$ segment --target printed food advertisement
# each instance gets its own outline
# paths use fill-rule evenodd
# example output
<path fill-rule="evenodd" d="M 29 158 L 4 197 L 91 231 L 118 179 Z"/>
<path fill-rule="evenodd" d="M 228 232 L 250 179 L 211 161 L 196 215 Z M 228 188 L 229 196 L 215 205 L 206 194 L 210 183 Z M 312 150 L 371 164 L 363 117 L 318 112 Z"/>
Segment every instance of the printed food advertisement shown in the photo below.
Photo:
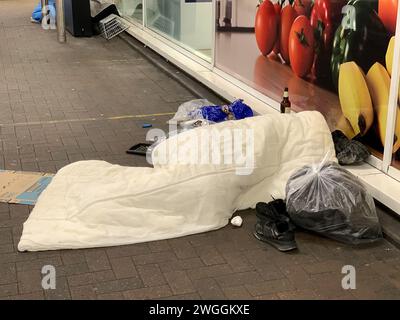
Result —
<path fill-rule="evenodd" d="M 324 114 L 331 130 L 340 129 L 350 138 L 356 139 L 368 145 L 375 156 L 382 158 L 385 139 L 396 26 L 398 0 L 237 0 L 217 2 L 216 66 L 239 79 L 252 88 L 279 102 L 285 87 L 289 87 L 289 95 L 294 111 L 317 110 Z M 395 167 L 400 167 L 400 111 L 397 115 L 393 150 Z"/>

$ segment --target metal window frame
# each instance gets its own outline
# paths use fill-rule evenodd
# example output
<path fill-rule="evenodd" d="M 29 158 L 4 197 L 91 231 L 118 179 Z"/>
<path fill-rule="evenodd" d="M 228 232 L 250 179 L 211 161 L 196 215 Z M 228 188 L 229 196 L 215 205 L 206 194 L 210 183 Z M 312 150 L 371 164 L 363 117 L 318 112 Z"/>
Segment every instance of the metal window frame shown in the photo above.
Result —
<path fill-rule="evenodd" d="M 400 171 L 392 166 L 393 152 L 394 135 L 396 127 L 396 120 L 398 109 L 398 98 L 400 79 L 400 6 L 398 6 L 396 27 L 395 42 L 392 71 L 390 87 L 389 100 L 387 119 L 386 136 L 385 135 L 384 154 L 382 164 L 382 171 L 388 174 L 398 180 L 400 180 Z"/>

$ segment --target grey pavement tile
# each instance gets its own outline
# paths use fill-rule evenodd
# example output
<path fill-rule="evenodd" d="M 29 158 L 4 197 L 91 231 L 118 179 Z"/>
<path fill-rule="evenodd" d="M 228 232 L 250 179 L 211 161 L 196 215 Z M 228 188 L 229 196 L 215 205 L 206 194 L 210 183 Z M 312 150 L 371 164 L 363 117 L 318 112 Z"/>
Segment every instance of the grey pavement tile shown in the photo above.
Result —
<path fill-rule="evenodd" d="M 137 255 L 132 257 L 132 258 L 134 262 L 137 266 L 141 265 L 162 263 L 170 261 L 173 261 L 178 260 L 173 252 L 158 252 L 156 253 L 152 253 L 141 255 Z"/>
<path fill-rule="evenodd" d="M 169 286 L 167 285 L 160 285 L 162 286 L 158 286 L 149 288 L 142 288 L 138 289 L 130 290 L 123 292 L 123 296 L 125 299 L 132 300 L 139 300 L 158 299 L 171 297 L 173 294 Z"/>
<path fill-rule="evenodd" d="M 36 292 L 42 290 L 42 275 L 40 270 L 25 270 L 21 271 L 18 271 L 18 276 L 17 274 L 18 282 L 18 289 L 20 294 L 23 294 Z"/>
<path fill-rule="evenodd" d="M 70 265 L 82 263 L 86 263 L 86 259 L 85 254 L 81 251 L 83 250 L 63 250 L 61 253 L 61 258 L 64 265 Z"/>
<path fill-rule="evenodd" d="M 147 254 L 150 253 L 150 250 L 147 243 L 143 243 L 145 244 L 139 244 L 123 246 L 106 248 L 107 255 L 111 258 L 124 257 L 130 257 Z"/>
<path fill-rule="evenodd" d="M 69 276 L 87 273 L 90 273 L 89 268 L 86 263 L 85 261 L 84 263 L 80 263 L 63 265 L 59 267 L 57 267 L 57 274 L 65 276 Z"/>
<path fill-rule="evenodd" d="M 222 253 L 222 256 L 224 259 L 230 266 L 234 272 L 241 272 L 254 270 L 255 268 L 249 261 L 245 255 L 242 254 L 244 253 L 238 252 L 225 252 L 227 253 Z"/>
<path fill-rule="evenodd" d="M 157 252 L 170 251 L 171 249 L 170 245 L 169 245 L 168 241 L 164 240 L 162 241 L 153 241 L 148 243 L 149 247 L 152 253 L 153 252 Z"/>
<path fill-rule="evenodd" d="M 280 279 L 276 280 L 266 281 L 261 281 L 256 283 L 248 284 L 245 285 L 246 289 L 250 292 L 251 295 L 255 296 L 259 296 L 269 294 L 274 294 L 279 292 L 290 291 L 295 290 L 295 288 L 291 282 L 289 280 L 285 279 Z"/>
<path fill-rule="evenodd" d="M 192 282 L 185 271 L 172 271 L 164 274 L 165 277 L 171 289 L 175 295 L 179 295 L 184 294 L 196 292 L 196 290 Z"/>
<path fill-rule="evenodd" d="M 200 268 L 205 267 L 204 263 L 202 261 L 199 257 L 195 257 L 193 258 L 178 260 L 177 260 L 161 263 L 159 266 L 164 273 L 167 272 L 174 271 L 191 270 Z"/>
<path fill-rule="evenodd" d="M 0 280 L 0 285 L 13 283 L 17 281 L 16 271 L 15 264 L 11 263 L 1 263 L 0 266 L 0 273 L 1 275 Z"/>
<path fill-rule="evenodd" d="M 220 264 L 222 265 L 217 265 L 201 267 L 199 268 L 191 269 L 189 273 L 189 277 L 193 280 L 202 279 L 212 277 L 216 277 L 220 276 L 223 277 L 227 275 L 228 274 L 233 274 L 233 272 L 230 266 L 226 264 Z"/>
<path fill-rule="evenodd" d="M 105 250 L 103 249 L 92 249 L 85 251 L 86 261 L 88 265 L 90 271 L 99 271 L 104 270 L 111 269 L 111 266 L 107 255 Z"/>
<path fill-rule="evenodd" d="M 215 277 L 215 278 L 221 287 L 236 286 L 249 284 L 253 284 L 262 282 L 262 279 L 259 273 L 255 271 L 247 271 L 249 272 L 244 272 L 236 273 L 225 275 Z"/>
<path fill-rule="evenodd" d="M 143 284 L 139 276 L 134 277 L 103 282 L 97 283 L 95 288 L 98 294 L 109 293 L 113 292 L 126 291 L 133 289 L 142 288 Z"/>
<path fill-rule="evenodd" d="M 0 285 L 0 299 L 11 296 L 18 295 L 18 284 L 16 283 L 12 283 L 8 284 Z"/>
<path fill-rule="evenodd" d="M 201 300 L 201 298 L 199 294 L 197 293 L 189 293 L 185 294 L 182 294 L 174 295 L 163 299 L 170 300 Z"/>
<path fill-rule="evenodd" d="M 43 300 L 45 299 L 43 291 L 38 291 L 36 292 L 28 293 L 26 294 L 22 294 L 8 297 L 12 300 Z"/>
<path fill-rule="evenodd" d="M 224 293 L 221 289 L 217 282 L 214 279 L 210 278 L 208 279 L 201 279 L 193 281 L 193 284 L 202 299 L 209 300 L 222 300 L 226 299 L 226 297 Z"/>
<path fill-rule="evenodd" d="M 232 300 L 249 300 L 253 299 L 253 298 L 246 288 L 245 286 L 229 286 L 231 287 L 226 287 L 222 288 L 223 291 L 227 299 Z"/>
<path fill-rule="evenodd" d="M 111 266 L 116 278 L 119 279 L 132 277 L 138 275 L 138 273 L 135 267 L 131 258 L 129 257 L 122 257 L 118 258 L 114 258 L 110 259 Z"/>
<path fill-rule="evenodd" d="M 147 264 L 145 265 L 141 265 L 137 267 L 138 272 L 145 286 L 148 287 L 160 286 L 166 284 L 166 280 L 160 268 L 157 264 L 151 265 L 152 264 Z"/>
<path fill-rule="evenodd" d="M 220 253 L 215 247 L 216 246 L 207 245 L 205 246 L 200 246 L 195 248 L 195 252 L 196 251 L 198 256 L 201 258 L 205 265 L 225 264 L 226 262 L 222 255 Z"/>
<path fill-rule="evenodd" d="M 77 300 L 96 300 L 97 298 L 96 292 L 97 292 L 93 286 L 89 285 L 76 287 L 71 288 L 70 286 L 71 297 L 72 299 Z"/>
<path fill-rule="evenodd" d="M 280 299 L 285 300 L 314 300 L 318 299 L 318 297 L 316 293 L 311 289 L 303 289 L 305 290 L 286 291 L 277 293 L 277 295 Z"/>
<path fill-rule="evenodd" d="M 115 292 L 111 293 L 101 294 L 97 295 L 97 298 L 100 300 L 123 300 L 124 298 L 124 297 L 123 293 L 119 292 Z"/>
<path fill-rule="evenodd" d="M 46 299 L 55 300 L 67 300 L 71 299 L 71 296 L 67 280 L 65 277 L 57 277 L 56 280 L 56 288 L 54 289 L 48 289 L 44 291 L 44 292 Z"/>

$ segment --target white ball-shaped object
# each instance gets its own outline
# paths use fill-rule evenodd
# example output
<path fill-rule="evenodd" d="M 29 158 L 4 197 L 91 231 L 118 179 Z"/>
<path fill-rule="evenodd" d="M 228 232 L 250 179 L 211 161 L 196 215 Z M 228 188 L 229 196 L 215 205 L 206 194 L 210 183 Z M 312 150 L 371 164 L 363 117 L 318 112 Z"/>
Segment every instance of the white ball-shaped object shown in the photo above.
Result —
<path fill-rule="evenodd" d="M 243 219 L 239 216 L 235 216 L 235 217 L 231 219 L 231 224 L 236 227 L 241 227 L 243 222 Z"/>

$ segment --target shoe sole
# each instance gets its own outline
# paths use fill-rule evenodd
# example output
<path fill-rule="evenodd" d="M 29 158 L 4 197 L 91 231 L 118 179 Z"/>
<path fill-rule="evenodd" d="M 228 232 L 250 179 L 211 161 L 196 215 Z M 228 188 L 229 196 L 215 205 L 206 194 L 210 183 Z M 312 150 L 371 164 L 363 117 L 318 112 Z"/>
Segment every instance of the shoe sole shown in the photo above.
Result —
<path fill-rule="evenodd" d="M 297 249 L 297 246 L 295 242 L 284 244 L 278 242 L 264 237 L 260 235 L 256 232 L 253 233 L 253 234 L 256 239 L 269 244 L 271 245 L 278 250 L 282 252 L 286 252 L 291 251 Z"/>

